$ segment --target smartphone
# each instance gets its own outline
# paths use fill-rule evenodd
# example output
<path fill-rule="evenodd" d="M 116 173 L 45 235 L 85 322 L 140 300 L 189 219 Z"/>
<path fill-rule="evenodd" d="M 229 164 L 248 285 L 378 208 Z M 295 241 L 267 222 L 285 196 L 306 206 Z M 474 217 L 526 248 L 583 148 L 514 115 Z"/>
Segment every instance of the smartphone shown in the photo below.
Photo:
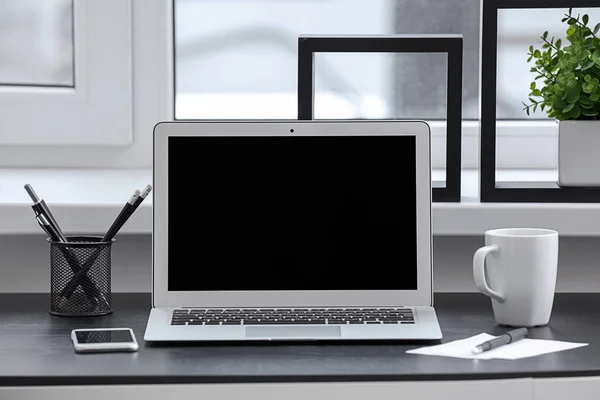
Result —
<path fill-rule="evenodd" d="M 128 328 L 101 328 L 97 329 L 76 329 L 71 332 L 71 339 L 76 353 L 105 352 L 133 352 L 137 351 L 139 347 L 132 329 Z"/>

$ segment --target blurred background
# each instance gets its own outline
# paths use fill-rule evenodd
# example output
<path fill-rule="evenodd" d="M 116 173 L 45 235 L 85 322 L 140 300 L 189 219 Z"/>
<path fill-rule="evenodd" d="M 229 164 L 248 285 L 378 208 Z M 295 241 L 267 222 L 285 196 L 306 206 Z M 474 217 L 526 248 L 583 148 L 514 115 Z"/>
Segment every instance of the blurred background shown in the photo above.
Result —
<path fill-rule="evenodd" d="M 296 101 L 297 69 L 297 37 L 302 34 L 332 34 L 459 33 L 464 35 L 464 83 L 463 119 L 478 120 L 480 0 L 174 0 L 175 38 L 176 118 L 295 118 L 297 114 Z M 442 54 L 319 54 L 315 58 L 316 84 L 315 118 L 420 118 L 433 121 L 446 119 L 446 56 Z M 0 85 L 73 86 L 73 0 L 0 0 Z M 499 10 L 497 113 L 499 119 L 527 120 L 521 102 L 527 100 L 529 83 L 533 78 L 526 61 L 528 45 L 541 46 L 539 36 L 545 30 L 558 37 L 564 37 L 565 25 L 559 21 L 567 9 Z M 589 12 L 592 25 L 600 21 L 600 9 L 581 10 L 577 13 Z M 528 119 L 545 119 L 545 114 L 538 112 Z"/>
<path fill-rule="evenodd" d="M 297 50 L 297 36 L 303 34 L 326 34 L 459 33 L 464 35 L 464 85 L 463 118 L 478 120 L 480 0 L 175 0 L 176 68 L 176 118 L 296 118 Z M 315 58 L 316 83 L 315 118 L 420 118 L 429 120 L 446 119 L 446 56 L 442 54 L 319 54 Z M 536 10 L 501 10 L 499 14 L 498 86 L 497 113 L 499 119 L 526 120 L 521 102 L 527 100 L 529 83 L 533 78 L 526 61 L 529 44 L 539 45 L 539 37 L 545 29 L 558 37 L 564 36 L 565 26 L 560 21 L 566 10 L 554 9 Z M 600 22 L 600 9 L 582 10 L 576 12 L 589 12 L 591 21 Z M 545 114 L 537 113 L 529 118 L 546 118 Z"/>

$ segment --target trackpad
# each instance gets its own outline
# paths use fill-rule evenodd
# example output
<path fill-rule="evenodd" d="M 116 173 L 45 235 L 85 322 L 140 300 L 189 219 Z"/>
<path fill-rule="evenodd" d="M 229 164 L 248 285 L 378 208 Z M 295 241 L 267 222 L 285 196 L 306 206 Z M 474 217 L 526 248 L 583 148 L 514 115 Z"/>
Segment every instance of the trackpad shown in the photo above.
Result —
<path fill-rule="evenodd" d="M 341 329 L 337 326 L 300 326 L 296 327 L 290 326 L 272 326 L 268 327 L 260 326 L 252 326 L 246 328 L 246 337 L 251 338 L 268 338 L 275 339 L 279 338 L 283 339 L 300 338 L 298 339 L 311 338 L 326 338 L 341 337 Z"/>

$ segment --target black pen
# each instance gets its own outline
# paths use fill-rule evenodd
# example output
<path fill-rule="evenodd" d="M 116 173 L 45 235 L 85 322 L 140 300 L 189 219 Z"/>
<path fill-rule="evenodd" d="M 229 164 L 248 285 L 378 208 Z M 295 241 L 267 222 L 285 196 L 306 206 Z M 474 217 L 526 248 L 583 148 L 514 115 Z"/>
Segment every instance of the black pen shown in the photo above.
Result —
<path fill-rule="evenodd" d="M 134 204 L 141 194 L 140 190 L 136 190 L 129 200 L 125 204 L 108 230 L 103 237 L 102 242 L 107 242 L 111 240 L 115 235 L 122 225 L 129 217 L 134 209 Z"/>
<path fill-rule="evenodd" d="M 527 328 L 520 328 L 508 332 L 495 338 L 475 346 L 471 351 L 475 354 L 479 354 L 486 351 L 492 350 L 499 347 L 518 341 L 524 338 L 529 334 Z"/>
<path fill-rule="evenodd" d="M 58 234 L 55 229 L 49 222 L 45 216 L 44 214 L 39 214 L 35 216 L 38 223 L 40 226 L 52 241 L 60 241 L 59 235 Z"/>
<path fill-rule="evenodd" d="M 125 205 L 103 238 L 101 242 L 110 242 L 133 213 L 139 206 L 151 191 L 153 186 L 147 185 L 143 191 L 136 190 L 133 195 Z M 98 249 L 93 252 L 82 266 L 81 270 L 75 274 L 61 292 L 61 296 L 68 299 L 78 286 L 80 280 L 87 276 L 87 272 L 90 270 L 99 254 L 101 249 Z"/>
<path fill-rule="evenodd" d="M 90 255 L 79 270 L 75 274 L 63 289 L 60 294 L 60 295 L 65 303 L 80 284 L 87 279 L 89 279 L 86 274 L 93 265 L 96 259 L 100 254 L 101 248 L 98 248 Z M 128 214 L 129 210 L 133 208 L 133 204 L 141 192 L 136 190 L 121 210 L 105 236 L 102 238 L 101 242 L 108 242 L 113 238 L 107 238 L 108 232 L 115 232 L 118 230 L 117 226 L 117 222 L 124 218 L 124 216 Z"/>
<path fill-rule="evenodd" d="M 129 202 L 131 206 L 127 208 L 127 203 L 122 211 L 115 220 L 110 228 L 104 236 L 103 241 L 108 241 L 112 240 L 117 233 L 122 227 L 141 204 L 151 191 L 153 186 L 147 185 L 141 192 L 137 189 L 138 196 L 134 196 Z"/>
<path fill-rule="evenodd" d="M 30 184 L 26 184 L 24 187 L 34 203 L 31 207 L 36 215 L 36 219 L 41 228 L 43 229 L 51 240 L 60 242 L 67 243 L 68 241 L 44 200 L 37 195 Z M 97 305 L 100 301 L 107 302 L 97 287 L 87 276 L 83 281 L 82 288 L 91 303 Z M 80 265 L 77 259 L 69 249 L 62 247 L 60 249 L 68 264 L 74 274 L 80 271 Z M 65 304 L 67 299 L 62 298 L 61 303 Z"/>
<path fill-rule="evenodd" d="M 67 242 L 67 240 L 50 210 L 43 199 L 39 198 L 35 192 L 30 184 L 26 184 L 24 187 L 26 191 L 29 195 L 34 203 L 31 207 L 36 214 L 36 216 L 41 214 L 45 216 L 50 225 L 54 228 L 59 239 L 64 242 Z"/>
<path fill-rule="evenodd" d="M 152 190 L 152 185 L 148 184 L 141 192 L 140 196 L 136 200 L 134 203 L 134 207 L 133 211 L 135 211 L 149 194 Z"/>

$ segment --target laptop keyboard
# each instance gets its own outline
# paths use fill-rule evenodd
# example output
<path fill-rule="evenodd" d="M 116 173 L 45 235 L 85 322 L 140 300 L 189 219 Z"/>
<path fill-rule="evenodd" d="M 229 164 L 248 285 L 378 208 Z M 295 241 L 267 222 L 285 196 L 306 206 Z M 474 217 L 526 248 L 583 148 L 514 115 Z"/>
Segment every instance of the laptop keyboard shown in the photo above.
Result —
<path fill-rule="evenodd" d="M 415 324 L 414 317 L 412 310 L 407 308 L 362 308 L 308 309 L 304 308 L 270 309 L 178 309 L 173 311 L 171 325 L 325 325 L 340 325 L 349 324 L 353 325 L 368 324 Z"/>

